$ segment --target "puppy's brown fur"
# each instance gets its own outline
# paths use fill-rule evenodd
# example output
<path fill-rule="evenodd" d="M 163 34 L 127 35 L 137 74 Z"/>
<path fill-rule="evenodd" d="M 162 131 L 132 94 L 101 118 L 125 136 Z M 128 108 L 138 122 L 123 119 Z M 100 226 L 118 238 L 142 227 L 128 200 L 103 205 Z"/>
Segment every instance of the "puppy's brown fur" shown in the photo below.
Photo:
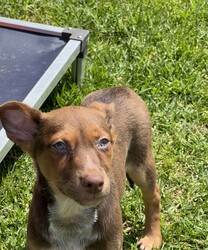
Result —
<path fill-rule="evenodd" d="M 145 206 L 145 216 L 146 216 L 144 233 L 138 244 L 139 248 L 148 250 L 154 247 L 160 247 L 162 240 L 160 230 L 160 200 L 159 189 L 156 183 L 155 165 L 151 147 L 151 123 L 146 107 L 142 99 L 129 89 L 124 87 L 118 87 L 105 90 L 97 91 L 86 97 L 80 107 L 67 107 L 47 113 L 43 113 L 18 102 L 10 102 L 0 106 L 0 118 L 9 138 L 30 154 L 33 159 L 37 172 L 37 179 L 34 190 L 29 216 L 27 240 L 27 248 L 31 250 L 61 249 L 80 250 L 109 250 L 122 249 L 123 240 L 122 233 L 122 217 L 119 203 L 124 191 L 126 173 L 130 180 L 141 188 Z"/>

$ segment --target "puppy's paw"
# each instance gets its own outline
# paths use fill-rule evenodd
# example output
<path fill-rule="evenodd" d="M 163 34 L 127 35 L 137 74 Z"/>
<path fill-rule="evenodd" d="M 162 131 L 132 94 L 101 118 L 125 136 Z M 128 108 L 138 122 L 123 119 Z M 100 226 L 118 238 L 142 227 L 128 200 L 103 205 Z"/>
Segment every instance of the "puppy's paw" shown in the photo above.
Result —
<path fill-rule="evenodd" d="M 138 242 L 138 249 L 143 250 L 150 250 L 154 248 L 159 249 L 162 243 L 162 239 L 161 235 L 157 236 L 153 235 L 145 235 L 145 236 L 141 238 Z"/>

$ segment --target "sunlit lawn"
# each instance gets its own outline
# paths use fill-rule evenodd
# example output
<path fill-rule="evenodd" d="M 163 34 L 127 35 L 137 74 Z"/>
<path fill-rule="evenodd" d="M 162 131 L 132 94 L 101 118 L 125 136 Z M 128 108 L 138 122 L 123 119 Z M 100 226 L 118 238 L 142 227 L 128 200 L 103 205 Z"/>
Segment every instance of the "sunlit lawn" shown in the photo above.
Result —
<path fill-rule="evenodd" d="M 42 109 L 47 110 L 67 105 L 78 105 L 83 97 L 90 92 L 97 89 L 121 85 L 129 86 L 143 97 L 149 108 L 152 117 L 153 129 L 153 143 L 155 156 L 157 164 L 158 179 L 161 189 L 161 217 L 162 232 L 164 239 L 163 249 L 208 249 L 208 126 L 208 76 L 207 72 L 208 56 L 208 4 L 207 0 L 179 1 L 175 0 L 167 1 L 162 0 L 104 1 L 98 1 L 26 0 L 0 0 L 0 15 L 8 17 L 64 27 L 68 26 L 86 29 L 90 30 L 90 38 L 89 51 L 85 71 L 85 84 L 76 86 L 71 79 L 69 70 L 45 103 Z M 28 208 L 34 183 L 34 172 L 31 161 L 28 156 L 15 148 L 13 149 L 1 164 L 0 211 L 0 249 L 23 249 L 25 241 Z M 135 249 L 136 237 L 140 237 L 144 224 L 143 207 L 140 191 L 127 188 L 122 204 L 124 224 L 124 249 Z"/>

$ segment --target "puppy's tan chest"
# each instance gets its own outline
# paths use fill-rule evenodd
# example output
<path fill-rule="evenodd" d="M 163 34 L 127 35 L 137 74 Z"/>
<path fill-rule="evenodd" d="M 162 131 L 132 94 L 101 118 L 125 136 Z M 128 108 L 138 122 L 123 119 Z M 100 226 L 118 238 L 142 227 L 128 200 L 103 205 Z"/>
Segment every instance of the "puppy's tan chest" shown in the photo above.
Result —
<path fill-rule="evenodd" d="M 85 250 L 87 246 L 93 243 L 99 238 L 97 233 L 93 233 L 92 226 L 87 225 L 83 226 L 83 228 L 79 230 L 78 231 L 76 227 L 73 233 L 72 231 L 73 227 L 72 227 L 69 232 L 67 229 L 62 229 L 54 227 L 55 226 L 51 224 L 49 228 L 50 236 L 50 240 L 52 244 L 52 249 L 57 250 L 63 250 L 67 249 L 74 250 Z"/>
<path fill-rule="evenodd" d="M 59 246 L 54 246 L 56 247 L 51 248 L 51 250 L 69 250 L 67 249 L 74 250 L 85 250 L 85 247 L 81 246 L 78 242 L 70 242 L 68 245 L 67 242 L 65 242 L 63 246 L 62 244 L 59 248 Z"/>
<path fill-rule="evenodd" d="M 53 207 L 49 207 L 50 214 L 49 221 L 49 234 L 50 239 L 49 239 L 52 244 L 52 249 L 57 250 L 61 249 L 62 250 L 68 249 L 73 250 L 84 250 L 88 245 L 93 243 L 100 238 L 97 232 L 93 230 L 93 228 L 98 219 L 97 214 L 97 210 L 93 208 L 86 208 L 81 206 L 72 200 L 68 199 L 54 204 Z"/>

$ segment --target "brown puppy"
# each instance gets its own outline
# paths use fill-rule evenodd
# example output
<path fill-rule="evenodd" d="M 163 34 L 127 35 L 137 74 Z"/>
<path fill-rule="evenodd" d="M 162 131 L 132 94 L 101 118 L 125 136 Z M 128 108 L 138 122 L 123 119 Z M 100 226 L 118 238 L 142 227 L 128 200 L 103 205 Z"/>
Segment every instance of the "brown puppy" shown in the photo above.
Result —
<path fill-rule="evenodd" d="M 151 148 L 151 124 L 146 107 L 142 99 L 129 89 L 124 87 L 119 87 L 95 92 L 86 97 L 80 107 L 67 107 L 47 113 L 43 113 L 18 102 L 10 102 L 0 106 L 0 118 L 8 137 L 19 146 L 30 154 L 33 159 L 37 172 L 37 179 L 30 209 L 27 239 L 27 248 L 31 250 L 64 249 L 75 250 L 111 250 L 122 249 L 123 240 L 122 233 L 122 217 L 119 203 L 124 191 L 126 173 L 130 180 L 141 188 L 145 206 L 145 227 L 143 236 L 138 243 L 140 249 L 150 250 L 154 247 L 160 247 L 162 240 L 160 230 L 160 202 L 159 189 L 156 183 L 155 165 Z"/>

